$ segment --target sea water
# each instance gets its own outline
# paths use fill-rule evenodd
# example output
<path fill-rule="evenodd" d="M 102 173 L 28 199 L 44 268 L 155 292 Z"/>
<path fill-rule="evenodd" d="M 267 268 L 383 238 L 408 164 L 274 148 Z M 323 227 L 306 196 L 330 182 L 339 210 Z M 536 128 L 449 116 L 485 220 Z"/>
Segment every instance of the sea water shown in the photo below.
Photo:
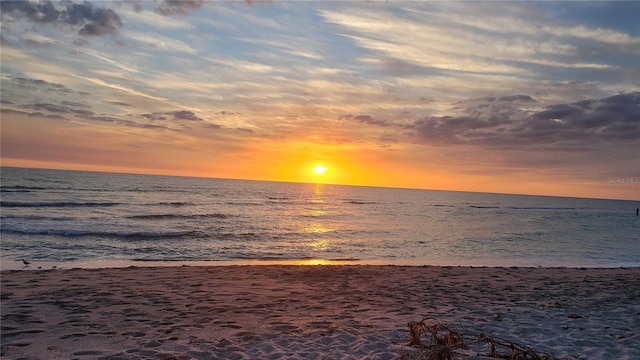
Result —
<path fill-rule="evenodd" d="M 612 267 L 640 266 L 640 219 L 635 213 L 637 202 L 625 201 L 368 187 L 104 173 L 2 167 L 1 172 L 0 244 L 2 268 L 24 267 L 22 260 L 29 262 L 28 267 L 124 265 L 152 263 L 175 264 L 213 262 L 217 264 L 262 263 L 357 263 L 427 265 Z"/>

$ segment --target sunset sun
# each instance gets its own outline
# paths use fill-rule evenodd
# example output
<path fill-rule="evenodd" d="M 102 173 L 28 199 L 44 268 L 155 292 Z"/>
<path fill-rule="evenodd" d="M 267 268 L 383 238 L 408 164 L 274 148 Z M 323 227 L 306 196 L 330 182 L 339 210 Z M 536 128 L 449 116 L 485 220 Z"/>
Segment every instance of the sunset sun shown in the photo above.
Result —
<path fill-rule="evenodd" d="M 319 175 L 323 175 L 328 169 L 324 166 L 320 164 L 319 164 L 312 169 L 315 174 Z"/>

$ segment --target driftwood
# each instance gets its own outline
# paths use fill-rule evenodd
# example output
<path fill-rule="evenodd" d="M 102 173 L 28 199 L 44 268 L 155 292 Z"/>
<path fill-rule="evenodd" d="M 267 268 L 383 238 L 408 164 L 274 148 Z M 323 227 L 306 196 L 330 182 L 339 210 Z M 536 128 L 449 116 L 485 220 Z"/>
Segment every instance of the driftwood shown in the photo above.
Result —
<path fill-rule="evenodd" d="M 407 345 L 412 347 L 415 351 L 403 354 L 399 360 L 447 360 L 470 359 L 498 359 L 521 360 L 556 360 L 553 355 L 545 353 L 539 353 L 527 346 L 504 339 L 486 335 L 481 333 L 476 336 L 464 335 L 455 329 L 430 318 L 426 318 L 418 322 L 409 322 L 409 341 Z M 479 345 L 484 343 L 489 346 L 484 353 L 477 350 L 471 351 L 469 345 L 474 344 Z"/>

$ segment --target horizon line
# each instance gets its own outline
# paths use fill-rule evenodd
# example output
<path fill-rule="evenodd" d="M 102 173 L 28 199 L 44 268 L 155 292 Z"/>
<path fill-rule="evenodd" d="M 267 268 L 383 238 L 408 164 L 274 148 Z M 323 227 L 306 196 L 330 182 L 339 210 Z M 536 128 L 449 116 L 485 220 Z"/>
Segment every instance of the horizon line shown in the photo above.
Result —
<path fill-rule="evenodd" d="M 70 171 L 93 173 L 151 176 L 180 177 L 184 178 L 203 179 L 227 180 L 240 181 L 273 182 L 278 183 L 305 184 L 316 185 L 361 187 L 391 189 L 408 190 L 440 191 L 447 192 L 471 193 L 480 194 L 500 195 L 515 196 L 531 196 L 561 198 L 596 200 L 608 200 L 621 201 L 640 202 L 640 199 L 615 198 L 593 197 L 588 197 L 527 193 L 513 193 L 466 190 L 444 189 L 409 187 L 375 185 L 355 184 L 328 183 L 308 181 L 292 181 L 268 179 L 252 179 L 224 177 L 187 175 L 181 174 L 145 172 L 141 172 L 118 170 L 95 170 L 46 167 L 7 166 L 0 163 L 0 168 L 30 169 L 37 170 Z"/>

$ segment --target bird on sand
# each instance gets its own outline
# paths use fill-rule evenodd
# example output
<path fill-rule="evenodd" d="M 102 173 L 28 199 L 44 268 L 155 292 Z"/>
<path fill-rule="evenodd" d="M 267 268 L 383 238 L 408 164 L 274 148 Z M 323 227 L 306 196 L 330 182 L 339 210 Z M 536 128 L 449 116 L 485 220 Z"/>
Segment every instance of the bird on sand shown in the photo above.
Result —
<path fill-rule="evenodd" d="M 29 265 L 31 263 L 27 261 L 23 259 L 22 259 L 23 264 L 25 265 Z"/>

